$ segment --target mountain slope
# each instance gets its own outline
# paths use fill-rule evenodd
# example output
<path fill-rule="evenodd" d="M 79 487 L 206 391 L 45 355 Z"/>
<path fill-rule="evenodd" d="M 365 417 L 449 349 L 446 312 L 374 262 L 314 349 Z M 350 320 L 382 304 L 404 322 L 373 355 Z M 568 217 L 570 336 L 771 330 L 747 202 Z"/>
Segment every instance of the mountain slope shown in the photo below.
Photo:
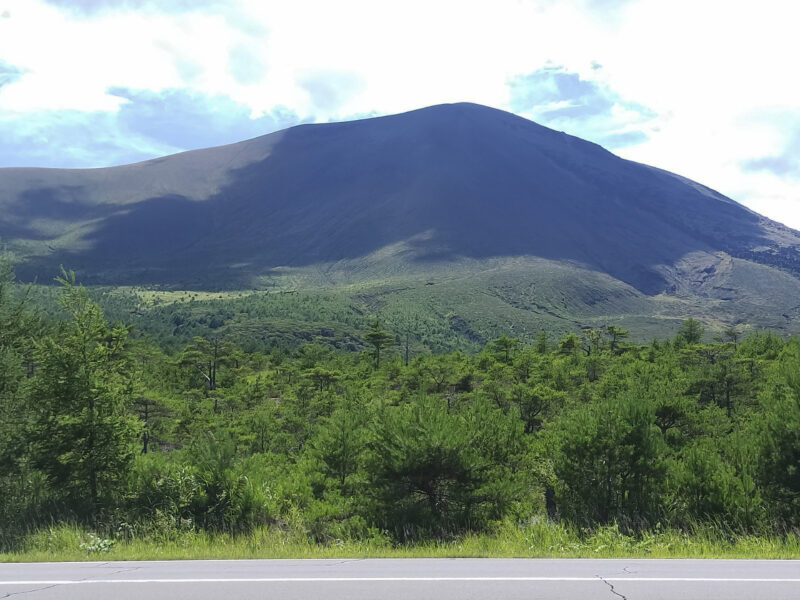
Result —
<path fill-rule="evenodd" d="M 229 146 L 188 152 L 132 165 L 92 170 L 0 169 L 0 236 L 23 260 L 18 270 L 23 278 L 49 279 L 61 263 L 76 269 L 85 282 L 115 284 L 165 284 L 176 287 L 247 288 L 284 280 L 289 273 L 310 285 L 346 283 L 438 272 L 457 264 L 471 272 L 482 272 L 488 263 L 530 257 L 573 267 L 576 278 L 595 271 L 611 277 L 643 296 L 665 293 L 686 297 L 724 300 L 763 299 L 753 280 L 771 296 L 794 293 L 800 268 L 800 235 L 696 183 L 658 169 L 620 159 L 599 146 L 541 126 L 511 114 L 471 103 L 435 106 L 398 115 L 342 123 L 303 125 Z M 728 292 L 723 289 L 733 269 L 744 274 Z"/>

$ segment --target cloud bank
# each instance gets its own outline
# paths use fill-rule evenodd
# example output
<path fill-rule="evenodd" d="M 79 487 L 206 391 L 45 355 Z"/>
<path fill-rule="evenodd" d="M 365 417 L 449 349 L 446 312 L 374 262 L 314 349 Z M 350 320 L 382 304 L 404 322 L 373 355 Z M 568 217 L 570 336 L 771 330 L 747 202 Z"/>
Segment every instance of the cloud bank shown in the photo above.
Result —
<path fill-rule="evenodd" d="M 788 134 L 788 139 L 780 151 L 776 154 L 749 159 L 742 161 L 742 167 L 745 171 L 754 172 L 764 171 L 780 177 L 789 177 L 795 179 L 800 179 L 800 125 L 793 128 Z"/>
<path fill-rule="evenodd" d="M 121 129 L 178 149 L 210 147 L 244 140 L 298 124 L 300 120 L 296 113 L 282 106 L 277 106 L 268 114 L 252 117 L 249 108 L 223 95 L 207 95 L 184 89 L 170 89 L 157 92 L 116 87 L 108 90 L 110 94 L 125 99 L 116 116 Z"/>
<path fill-rule="evenodd" d="M 625 100 L 606 85 L 582 78 L 579 74 L 569 72 L 561 66 L 546 66 L 528 74 L 515 76 L 508 83 L 510 94 L 510 108 L 516 113 L 525 115 L 540 123 L 598 143 L 610 149 L 614 149 L 644 142 L 648 139 L 646 128 L 657 115 L 654 111 L 640 104 Z M 597 70 L 600 66 L 595 62 L 592 69 Z"/>
<path fill-rule="evenodd" d="M 19 80 L 24 73 L 24 70 L 18 67 L 8 64 L 1 60 L 0 61 L 0 88 Z"/>
<path fill-rule="evenodd" d="M 108 93 L 123 100 L 118 111 L 92 111 L 58 110 L 0 116 L 0 127 L 6 134 L 0 137 L 0 166 L 35 166 L 73 168 L 96 167 L 130 163 L 180 151 L 237 142 L 298 124 L 301 120 L 293 111 L 278 105 L 270 113 L 253 117 L 249 108 L 221 95 L 205 95 L 192 90 L 170 89 L 159 92 L 112 87 Z"/>

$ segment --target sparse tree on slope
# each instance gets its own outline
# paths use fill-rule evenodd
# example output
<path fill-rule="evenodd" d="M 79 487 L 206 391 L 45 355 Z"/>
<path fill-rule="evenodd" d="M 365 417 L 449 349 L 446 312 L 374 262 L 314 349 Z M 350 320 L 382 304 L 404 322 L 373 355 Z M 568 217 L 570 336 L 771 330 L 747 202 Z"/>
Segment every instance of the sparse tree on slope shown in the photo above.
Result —
<path fill-rule="evenodd" d="M 370 326 L 370 330 L 365 334 L 364 339 L 374 348 L 375 366 L 376 369 L 380 367 L 381 350 L 393 344 L 395 340 L 391 333 L 381 328 L 380 320 L 376 319 Z"/>
<path fill-rule="evenodd" d="M 697 344 L 701 341 L 704 331 L 702 324 L 694 318 L 687 318 L 681 325 L 677 334 L 677 338 L 687 344 Z"/>

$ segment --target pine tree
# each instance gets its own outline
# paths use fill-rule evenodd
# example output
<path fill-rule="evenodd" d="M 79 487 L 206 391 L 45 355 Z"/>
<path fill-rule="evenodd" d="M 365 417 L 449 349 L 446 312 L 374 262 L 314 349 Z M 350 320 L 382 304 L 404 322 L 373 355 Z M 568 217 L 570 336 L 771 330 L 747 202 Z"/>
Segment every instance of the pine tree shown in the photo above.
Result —
<path fill-rule="evenodd" d="M 14 288 L 14 274 L 10 256 L 0 253 L 0 477 L 16 471 L 19 460 L 24 453 L 27 423 L 30 415 L 25 396 L 26 365 L 30 348 L 30 336 L 33 332 L 33 319 L 28 311 L 26 293 L 15 299 Z"/>
<path fill-rule="evenodd" d="M 38 365 L 32 393 L 32 403 L 37 415 L 32 457 L 35 465 L 47 475 L 55 492 L 69 502 L 76 512 L 95 517 L 113 500 L 134 456 L 138 426 L 136 420 L 128 411 L 133 387 L 131 366 L 126 355 L 127 328 L 121 325 L 109 328 L 98 305 L 91 301 L 86 290 L 75 284 L 74 272 L 63 271 L 58 281 L 63 285 L 59 303 L 70 318 L 60 326 L 54 335 L 48 336 L 36 344 L 35 355 Z"/>
<path fill-rule="evenodd" d="M 370 329 L 364 336 L 365 341 L 372 345 L 374 350 L 375 364 L 376 369 L 380 367 L 380 362 L 381 350 L 386 347 L 393 344 L 395 340 L 391 333 L 381 328 L 380 320 L 376 319 L 370 326 Z"/>
<path fill-rule="evenodd" d="M 700 343 L 704 332 L 704 329 L 700 322 L 693 318 L 687 318 L 681 325 L 676 337 L 689 345 Z"/>

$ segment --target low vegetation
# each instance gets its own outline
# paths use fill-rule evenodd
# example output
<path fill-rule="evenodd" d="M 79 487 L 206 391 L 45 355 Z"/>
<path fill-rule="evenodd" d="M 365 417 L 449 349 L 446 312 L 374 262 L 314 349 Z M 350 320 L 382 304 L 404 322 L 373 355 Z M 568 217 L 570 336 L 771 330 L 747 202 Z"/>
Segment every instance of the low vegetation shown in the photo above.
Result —
<path fill-rule="evenodd" d="M 633 344 L 626 329 L 612 325 L 552 337 L 543 331 L 529 343 L 501 335 L 474 353 L 428 351 L 411 324 L 395 328 L 369 315 L 350 325 L 351 347 L 314 341 L 246 347 L 233 335 L 194 336 L 175 346 L 120 322 L 109 323 L 100 307 L 68 271 L 62 274 L 57 300 L 42 310 L 13 279 L 7 264 L 0 275 L 0 548 L 3 559 L 176 558 L 275 556 L 800 556 L 800 339 L 729 329 L 715 341 L 705 341 L 702 324 L 689 318 L 672 338 Z"/>

